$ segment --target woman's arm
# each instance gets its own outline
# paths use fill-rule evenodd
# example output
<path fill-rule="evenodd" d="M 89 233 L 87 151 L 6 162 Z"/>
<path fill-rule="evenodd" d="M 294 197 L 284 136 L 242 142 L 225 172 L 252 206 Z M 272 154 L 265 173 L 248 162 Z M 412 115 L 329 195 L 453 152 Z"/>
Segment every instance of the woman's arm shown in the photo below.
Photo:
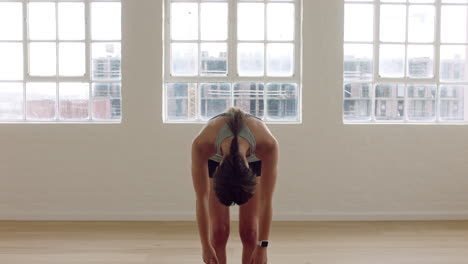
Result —
<path fill-rule="evenodd" d="M 199 138 L 196 138 L 192 145 L 192 169 L 191 167 L 192 175 L 192 179 L 196 195 L 196 214 L 199 233 L 203 249 L 211 246 L 209 236 L 209 213 L 208 209 L 209 185 L 208 168 L 207 161 L 209 157 L 206 156 L 207 152 L 204 148 L 203 143 Z"/>

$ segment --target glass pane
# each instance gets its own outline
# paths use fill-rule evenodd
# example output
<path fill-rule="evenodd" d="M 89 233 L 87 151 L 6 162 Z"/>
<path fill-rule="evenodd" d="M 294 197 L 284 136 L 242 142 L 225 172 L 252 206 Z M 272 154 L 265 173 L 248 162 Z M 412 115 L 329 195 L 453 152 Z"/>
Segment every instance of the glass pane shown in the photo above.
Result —
<path fill-rule="evenodd" d="M 0 40 L 23 40 L 23 25 L 22 20 L 23 22 L 22 3 L 0 3 Z"/>
<path fill-rule="evenodd" d="M 465 118 L 465 109 L 464 105 L 465 99 L 465 94 L 468 88 L 468 86 L 440 86 L 440 119 L 446 121 L 454 120 L 463 121 Z"/>
<path fill-rule="evenodd" d="M 411 78 L 433 78 L 434 51 L 434 47 L 431 45 L 408 45 L 408 76 Z"/>
<path fill-rule="evenodd" d="M 297 84 L 267 84 L 267 102 L 268 116 L 270 119 L 281 120 L 298 120 L 298 99 Z"/>
<path fill-rule="evenodd" d="M 197 98 L 197 85 L 194 83 L 167 83 L 166 86 L 166 120 L 171 121 L 188 121 L 197 119 L 196 112 L 196 107 L 198 103 Z"/>
<path fill-rule="evenodd" d="M 223 43 L 202 43 L 201 46 L 201 75 L 227 75 L 227 44 Z"/>
<path fill-rule="evenodd" d="M 406 38 L 406 5 L 381 5 L 380 32 L 380 40 L 387 42 L 404 42 Z"/>
<path fill-rule="evenodd" d="M 55 119 L 56 113 L 56 83 L 26 83 L 26 118 L 30 120 L 51 120 Z"/>
<path fill-rule="evenodd" d="M 279 3 L 277 4 L 267 4 L 267 32 L 268 40 L 281 40 L 285 41 L 294 39 L 294 28 L 295 18 L 294 4 L 284 3 Z"/>
<path fill-rule="evenodd" d="M 171 71 L 172 75 L 177 76 L 191 76 L 198 75 L 198 44 L 192 43 L 171 43 Z"/>
<path fill-rule="evenodd" d="M 371 116 L 371 105 L 370 94 L 372 85 L 367 83 L 349 83 L 344 85 L 344 96 L 343 117 L 345 121 L 361 121 L 370 120 Z"/>
<path fill-rule="evenodd" d="M 56 76 L 56 43 L 47 42 L 45 43 L 30 43 L 30 57 L 29 62 L 30 60 L 29 71 L 30 75 L 35 76 Z"/>
<path fill-rule="evenodd" d="M 408 106 L 408 116 L 409 120 L 420 121 L 431 121 L 435 120 L 435 115 L 436 99 L 435 101 L 436 85 L 408 85 L 408 99 L 409 97 Z"/>
<path fill-rule="evenodd" d="M 410 42 L 433 42 L 435 29 L 434 23 L 435 19 L 435 7 L 432 5 L 411 5 L 409 8 L 409 19 L 408 38 Z"/>
<path fill-rule="evenodd" d="M 246 112 L 263 119 L 264 115 L 264 84 L 260 83 L 236 83 L 234 86 L 234 106 L 239 108 Z"/>
<path fill-rule="evenodd" d="M 355 80 L 360 80 L 365 81 L 372 80 L 373 68 L 373 45 L 369 44 L 344 44 L 344 78 L 346 81 Z"/>
<path fill-rule="evenodd" d="M 238 72 L 240 76 L 260 76 L 264 75 L 264 43 L 242 43 L 238 45 Z"/>
<path fill-rule="evenodd" d="M 23 118 L 23 83 L 0 83 L 0 120 L 19 120 Z"/>
<path fill-rule="evenodd" d="M 23 45 L 20 43 L 0 43 L 0 80 L 23 80 Z"/>
<path fill-rule="evenodd" d="M 28 24 L 29 34 L 29 38 L 33 40 L 52 40 L 56 39 L 56 24 L 55 17 L 56 19 L 55 8 L 55 3 L 50 2 L 48 3 L 29 3 L 28 6 L 29 7 L 28 14 L 29 23 Z"/>
<path fill-rule="evenodd" d="M 468 49 L 468 46 L 463 46 L 441 45 L 440 66 L 440 77 L 441 81 L 468 81 L 468 76 L 466 71 L 468 70 L 467 63 L 466 53 Z"/>
<path fill-rule="evenodd" d="M 70 120 L 82 120 L 88 118 L 89 102 L 89 84 L 85 83 L 59 83 L 59 100 L 60 118 Z"/>
<path fill-rule="evenodd" d="M 405 62 L 405 45 L 396 45 L 391 44 L 387 45 L 380 45 L 380 56 L 379 69 L 379 73 L 381 77 L 393 78 L 402 77 L 404 76 Z"/>
<path fill-rule="evenodd" d="M 441 42 L 446 43 L 468 43 L 467 26 L 468 22 L 467 17 L 468 11 L 468 7 L 464 6 L 442 6 L 441 16 Z"/>
<path fill-rule="evenodd" d="M 405 85 L 401 84 L 381 84 L 376 86 L 375 95 L 376 99 L 375 104 L 375 116 L 377 120 L 404 120 L 405 96 Z"/>
<path fill-rule="evenodd" d="M 294 72 L 293 73 L 294 65 L 294 44 L 278 44 L 267 44 L 267 76 L 292 76 Z"/>
<path fill-rule="evenodd" d="M 117 2 L 107 3 L 91 3 L 91 31 L 93 40 L 121 40 L 121 4 Z"/>
<path fill-rule="evenodd" d="M 264 22 L 264 3 L 238 3 L 238 40 L 264 40 Z"/>
<path fill-rule="evenodd" d="M 117 80 L 121 78 L 121 43 L 93 43 L 92 46 L 92 76 L 94 80 Z"/>
<path fill-rule="evenodd" d="M 194 40 L 198 39 L 198 3 L 171 3 L 171 36 L 173 40 Z"/>
<path fill-rule="evenodd" d="M 226 83 L 201 83 L 200 86 L 200 112 L 201 118 L 205 120 L 225 111 L 227 108 L 231 106 L 231 88 L 230 84 Z"/>
<path fill-rule="evenodd" d="M 226 40 L 228 32 L 228 7 L 227 3 L 202 3 L 201 6 L 201 40 Z"/>
<path fill-rule="evenodd" d="M 85 76 L 85 43 L 59 43 L 59 74 L 62 76 Z"/>
<path fill-rule="evenodd" d="M 468 0 L 442 0 L 442 3 L 468 3 Z"/>
<path fill-rule="evenodd" d="M 345 4 L 344 37 L 344 41 L 373 41 L 373 8 L 374 8 L 372 4 Z"/>
<path fill-rule="evenodd" d="M 92 106 L 93 111 L 92 115 L 94 120 L 99 120 L 108 121 L 117 120 L 121 119 L 122 114 L 121 111 L 122 106 L 121 97 L 121 83 L 93 83 L 92 86 L 93 103 Z"/>
<path fill-rule="evenodd" d="M 84 3 L 58 3 L 58 21 L 59 39 L 64 40 L 85 40 L 85 16 Z"/>

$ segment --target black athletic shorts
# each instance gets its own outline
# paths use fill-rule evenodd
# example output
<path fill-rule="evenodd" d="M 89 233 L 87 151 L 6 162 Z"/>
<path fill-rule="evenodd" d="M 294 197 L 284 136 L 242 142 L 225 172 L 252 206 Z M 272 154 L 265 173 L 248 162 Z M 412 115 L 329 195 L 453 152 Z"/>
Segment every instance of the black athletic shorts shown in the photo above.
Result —
<path fill-rule="evenodd" d="M 253 171 L 256 175 L 257 177 L 261 176 L 261 160 L 253 162 L 249 162 L 249 166 Z M 208 160 L 208 163 L 209 177 L 212 178 L 215 171 L 219 164 L 218 162 L 212 160 Z"/>

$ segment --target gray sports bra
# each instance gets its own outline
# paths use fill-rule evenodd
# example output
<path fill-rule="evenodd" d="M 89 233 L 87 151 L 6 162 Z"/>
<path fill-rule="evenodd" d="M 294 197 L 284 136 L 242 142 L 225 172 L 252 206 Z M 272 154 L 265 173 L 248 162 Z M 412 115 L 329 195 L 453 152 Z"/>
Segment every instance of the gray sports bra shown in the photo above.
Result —
<path fill-rule="evenodd" d="M 227 123 L 222 127 L 215 141 L 215 146 L 216 154 L 209 159 L 219 163 L 223 157 L 221 153 L 221 142 L 227 138 L 233 136 L 233 134 L 229 127 Z M 245 124 L 239 134 L 239 136 L 245 139 L 249 142 L 250 146 L 250 156 L 247 157 L 247 160 L 249 163 L 261 160 L 255 156 L 256 144 L 255 138 L 253 136 L 249 128 Z M 216 116 L 211 119 L 213 119 L 217 117 L 225 115 L 225 113 Z M 248 116 L 256 117 L 252 115 Z"/>

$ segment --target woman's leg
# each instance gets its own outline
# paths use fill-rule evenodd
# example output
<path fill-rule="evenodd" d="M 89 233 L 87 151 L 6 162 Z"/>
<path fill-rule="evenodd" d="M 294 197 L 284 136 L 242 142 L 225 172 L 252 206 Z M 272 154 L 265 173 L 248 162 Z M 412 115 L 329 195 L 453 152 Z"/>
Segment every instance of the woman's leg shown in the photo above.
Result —
<path fill-rule="evenodd" d="M 243 245 L 242 260 L 242 264 L 248 264 L 252 254 L 253 250 L 255 249 L 258 238 L 258 226 L 259 194 L 255 193 L 253 197 L 246 203 L 240 206 L 239 211 L 239 234 Z M 257 177 L 257 187 L 256 191 L 258 190 L 258 185 L 260 177 Z"/>
<path fill-rule="evenodd" d="M 211 224 L 210 228 L 211 232 L 211 242 L 216 252 L 217 257 L 219 261 L 219 264 L 226 264 L 226 247 L 229 235 L 230 229 L 230 223 L 229 208 L 220 203 L 215 194 L 213 188 L 213 181 L 211 178 L 210 181 L 209 210 Z"/>

